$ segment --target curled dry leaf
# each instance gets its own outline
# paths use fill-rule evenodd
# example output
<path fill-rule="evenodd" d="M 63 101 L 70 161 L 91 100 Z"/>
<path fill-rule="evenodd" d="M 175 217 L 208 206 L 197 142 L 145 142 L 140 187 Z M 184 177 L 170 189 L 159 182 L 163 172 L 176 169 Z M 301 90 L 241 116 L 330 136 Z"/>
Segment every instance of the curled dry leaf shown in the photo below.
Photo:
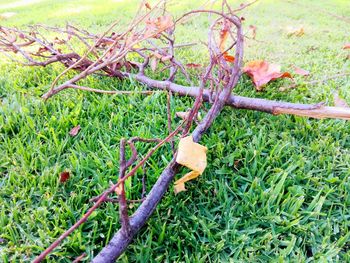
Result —
<path fill-rule="evenodd" d="M 80 125 L 77 125 L 77 126 L 71 129 L 69 133 L 69 135 L 73 137 L 77 135 L 81 128 Z"/>
<path fill-rule="evenodd" d="M 48 48 L 46 47 L 39 47 L 36 53 L 34 54 L 39 55 L 48 51 Z"/>
<path fill-rule="evenodd" d="M 188 112 L 176 112 L 176 117 L 178 117 L 184 120 L 187 120 L 190 114 L 190 111 L 186 111 Z M 197 119 L 195 120 L 200 120 L 201 118 L 201 114 L 202 113 L 198 112 L 195 118 Z"/>
<path fill-rule="evenodd" d="M 220 36 L 219 48 L 221 52 L 224 52 L 225 48 L 225 44 L 229 35 L 230 27 L 230 26 L 229 22 L 225 20 L 220 31 L 219 37 Z"/>
<path fill-rule="evenodd" d="M 246 64 L 243 69 L 243 72 L 250 76 L 252 79 L 257 91 L 261 91 L 263 86 L 269 82 L 276 79 L 281 78 L 292 78 L 291 74 L 287 72 L 281 72 L 281 68 L 279 65 L 273 64 L 269 64 L 268 62 L 264 61 L 251 61 Z"/>
<path fill-rule="evenodd" d="M 59 176 L 59 179 L 60 183 L 63 183 L 67 181 L 70 177 L 70 172 L 66 171 L 62 172 L 61 172 Z"/>
<path fill-rule="evenodd" d="M 152 9 L 149 3 L 147 2 L 146 1 L 145 6 L 146 8 L 150 10 Z"/>
<path fill-rule="evenodd" d="M 224 58 L 227 62 L 234 63 L 235 59 L 234 56 L 230 55 L 226 52 L 224 52 L 223 55 Z"/>
<path fill-rule="evenodd" d="M 195 171 L 192 171 L 186 174 L 181 178 L 174 183 L 174 190 L 175 194 L 180 193 L 178 192 L 186 191 L 185 184 L 185 182 L 189 181 L 196 178 L 200 175 L 199 172 Z"/>
<path fill-rule="evenodd" d="M 203 173 L 207 165 L 207 161 L 206 157 L 207 147 L 206 147 L 194 142 L 192 136 L 188 136 L 181 139 L 179 143 L 178 153 L 176 158 L 176 162 L 192 170 L 192 171 L 188 173 L 174 183 L 174 188 L 175 194 L 186 190 L 184 183 L 188 181 L 196 178 Z"/>
<path fill-rule="evenodd" d="M 306 76 L 310 75 L 310 72 L 304 69 L 294 66 L 294 73 L 302 76 Z"/>
<path fill-rule="evenodd" d="M 116 187 L 115 192 L 118 196 L 122 194 L 123 190 L 123 188 L 122 184 L 120 184 Z"/>
<path fill-rule="evenodd" d="M 295 36 L 300 37 L 304 35 L 305 33 L 304 27 L 302 26 L 298 27 L 288 27 L 287 30 L 287 34 L 290 38 L 290 36 Z"/>
<path fill-rule="evenodd" d="M 174 26 L 174 22 L 171 16 L 167 15 L 163 16 L 161 16 L 154 19 L 148 19 L 146 22 L 146 29 L 145 34 L 144 32 L 145 37 L 150 37 L 154 36 L 155 37 L 160 33 L 164 31 L 173 27 Z"/>
<path fill-rule="evenodd" d="M 252 32 L 252 39 L 254 39 L 254 41 L 256 37 L 256 33 L 257 27 L 253 25 L 249 25 L 249 28 Z"/>
<path fill-rule="evenodd" d="M 3 12 L 5 13 L 1 13 L 0 16 L 0 20 L 5 20 L 10 18 L 16 15 L 16 13 L 14 12 Z"/>
<path fill-rule="evenodd" d="M 191 68 L 200 68 L 203 66 L 200 64 L 193 63 L 189 63 L 185 65 L 186 67 Z"/>
<path fill-rule="evenodd" d="M 334 106 L 336 107 L 349 108 L 349 106 L 345 100 L 340 97 L 338 91 L 334 91 L 333 94 L 334 102 Z"/>
<path fill-rule="evenodd" d="M 64 44 L 67 42 L 65 40 L 61 39 L 60 40 L 57 36 L 56 38 L 55 36 L 54 43 L 58 44 L 62 45 L 60 44 Z"/>
<path fill-rule="evenodd" d="M 190 112 L 191 111 L 186 111 L 188 112 L 176 112 L 176 116 L 184 120 L 188 119 Z"/>

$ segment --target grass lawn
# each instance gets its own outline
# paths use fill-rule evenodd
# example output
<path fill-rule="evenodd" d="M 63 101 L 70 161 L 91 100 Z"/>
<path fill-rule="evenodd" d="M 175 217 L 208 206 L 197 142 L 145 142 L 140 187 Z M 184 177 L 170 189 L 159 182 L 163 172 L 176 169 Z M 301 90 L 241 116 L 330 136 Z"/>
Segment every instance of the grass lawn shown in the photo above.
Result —
<path fill-rule="evenodd" d="M 187 184 L 188 191 L 176 195 L 170 190 L 147 224 L 121 258 L 120 262 L 267 262 L 350 262 L 350 123 L 342 120 L 319 120 L 290 116 L 273 116 L 264 113 L 226 108 L 200 142 L 209 148 L 208 166 L 203 175 Z M 102 95 L 70 90 L 62 92 L 45 103 L 39 98 L 62 69 L 59 64 L 44 68 L 29 68 L 10 63 L 1 56 L 0 65 L 0 239 L 0 262 L 29 262 L 79 218 L 90 206 L 89 199 L 101 193 L 118 175 L 119 139 L 135 136 L 165 138 L 167 127 L 165 94 L 121 96 Z M 262 0 L 240 13 L 245 19 L 245 29 L 249 36 L 249 25 L 257 25 L 257 41 L 248 38 L 245 44 L 245 61 L 260 59 L 279 64 L 287 71 L 295 65 L 311 72 L 309 79 L 319 79 L 350 70 L 349 51 L 341 49 L 350 40 L 349 23 L 338 17 L 350 16 L 349 0 L 334 0 L 284 1 Z M 28 24 L 39 23 L 63 26 L 67 20 L 96 32 L 104 29 L 116 18 L 126 23 L 138 6 L 135 0 L 92 0 L 56 1 L 52 0 L 20 1 L 0 0 L 0 13 L 15 12 L 13 17 L 0 21 L 0 25 L 23 27 Z M 50 256 L 47 262 L 70 262 L 85 251 L 90 259 L 107 243 L 119 226 L 117 205 L 106 204 L 92 214 L 90 219 L 66 239 Z M 332 91 L 338 88 L 341 96 L 350 103 L 350 77 L 339 78 L 315 85 L 302 85 L 297 89 L 281 92 L 277 88 L 290 84 L 288 80 L 277 81 L 267 86 L 264 92 L 256 93 L 250 81 L 245 76 L 233 92 L 241 95 L 307 103 L 325 101 L 328 106 L 333 104 Z M 177 31 L 177 43 L 183 43 L 204 40 L 207 34 L 208 18 L 205 14 Z M 147 168 L 147 184 L 149 190 L 172 156 L 169 145 L 160 150 L 149 160 Z M 82 83 L 94 88 L 144 89 L 136 83 L 92 76 Z M 177 51 L 181 61 L 205 63 L 205 46 L 200 45 Z M 201 1 L 189 1 L 181 0 L 169 5 L 170 10 L 176 15 L 201 5 Z M 128 197 L 136 200 L 140 196 L 142 171 L 128 182 Z M 172 101 L 172 113 L 188 110 L 193 99 L 174 97 Z M 288 36 L 287 27 L 304 27 L 305 33 L 302 37 Z M 58 182 L 59 173 L 65 170 L 71 171 L 71 178 L 64 185 Z M 83 129 L 73 139 L 67 132 L 79 123 Z M 146 154 L 150 145 L 138 144 L 139 153 Z M 304 81 L 302 77 L 295 77 L 298 84 Z M 241 1 L 231 1 L 237 7 Z"/>

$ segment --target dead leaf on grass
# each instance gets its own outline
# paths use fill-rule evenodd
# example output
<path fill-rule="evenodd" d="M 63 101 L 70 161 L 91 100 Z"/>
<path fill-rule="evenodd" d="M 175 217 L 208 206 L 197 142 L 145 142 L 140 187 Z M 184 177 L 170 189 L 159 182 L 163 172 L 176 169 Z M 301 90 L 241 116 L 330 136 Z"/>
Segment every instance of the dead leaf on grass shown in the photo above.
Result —
<path fill-rule="evenodd" d="M 257 91 L 261 91 L 264 85 L 265 85 L 271 81 L 280 78 L 292 78 L 291 74 L 288 72 L 281 72 L 281 68 L 279 65 L 273 64 L 269 64 L 269 63 L 265 61 L 260 60 L 258 61 L 252 61 L 247 63 L 243 69 L 243 72 L 249 75 L 252 79 Z"/>

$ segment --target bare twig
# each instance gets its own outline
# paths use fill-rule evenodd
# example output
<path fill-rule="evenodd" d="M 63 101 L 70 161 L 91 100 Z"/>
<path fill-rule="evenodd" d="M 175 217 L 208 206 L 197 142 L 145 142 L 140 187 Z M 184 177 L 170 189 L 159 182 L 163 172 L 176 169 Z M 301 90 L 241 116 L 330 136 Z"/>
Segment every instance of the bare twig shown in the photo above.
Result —
<path fill-rule="evenodd" d="M 81 262 L 81 261 L 85 256 L 86 258 L 86 253 L 84 253 L 79 256 L 73 261 L 72 262 L 72 263 L 76 263 Z"/>
<path fill-rule="evenodd" d="M 100 195 L 90 200 L 96 203 L 76 222 L 35 259 L 34 262 L 40 262 L 71 233 L 89 218 L 91 214 L 104 202 L 118 202 L 122 227 L 114 236 L 108 245 L 94 258 L 93 262 L 113 262 L 125 249 L 153 212 L 180 167 L 176 162 L 176 153 L 173 145 L 175 136 L 181 131 L 184 137 L 192 131 L 193 140 L 197 143 L 226 105 L 236 108 L 255 110 L 276 114 L 289 114 L 319 118 L 337 118 L 350 119 L 350 109 L 335 107 L 327 107 L 320 103 L 311 105 L 282 102 L 236 96 L 231 93 L 240 79 L 243 56 L 243 43 L 244 37 L 240 20 L 235 13 L 257 2 L 257 0 L 245 4 L 234 10 L 223 0 L 221 11 L 201 9 L 188 12 L 174 22 L 168 17 L 165 9 L 159 8 L 161 1 L 143 15 L 141 11 L 146 2 L 142 1 L 137 15 L 122 33 L 107 35 L 116 23 L 98 37 L 86 31 L 67 25 L 66 29 L 46 28 L 55 31 L 74 36 L 89 49 L 80 56 L 67 41 L 66 45 L 70 52 L 65 54 L 39 32 L 38 27 L 33 27 L 31 32 L 0 27 L 0 51 L 11 52 L 23 58 L 24 64 L 34 66 L 44 66 L 57 62 L 61 63 L 67 68 L 55 79 L 49 91 L 41 97 L 47 99 L 61 91 L 70 88 L 93 92 L 111 94 L 150 94 L 155 91 L 133 91 L 103 90 L 82 86 L 77 83 L 91 74 L 101 74 L 122 79 L 133 79 L 151 88 L 167 92 L 167 120 L 169 135 L 164 140 L 135 137 L 128 140 L 122 139 L 120 143 L 120 157 L 119 180 Z M 189 75 L 181 62 L 175 58 L 175 38 L 173 34 L 175 26 L 194 14 L 198 15 L 203 13 L 218 17 L 210 26 L 208 37 L 209 62 L 200 77 L 200 83 L 198 87 L 193 86 Z M 174 154 L 173 158 L 161 174 L 149 193 L 146 195 L 145 171 L 142 180 L 141 200 L 126 200 L 125 182 L 129 177 L 134 176 L 140 167 L 144 169 L 147 161 L 154 152 L 167 142 L 171 142 Z M 172 131 L 170 99 L 172 93 L 196 98 L 185 121 Z M 168 80 L 156 80 L 145 75 L 150 62 L 150 57 L 155 55 L 169 72 Z M 225 50 L 216 40 L 216 30 L 220 25 L 224 25 L 232 41 Z M 134 142 L 158 142 L 137 164 L 138 155 Z M 193 127 L 201 106 L 206 100 L 212 104 L 210 109 L 197 126 Z M 72 69 L 78 72 L 75 76 L 61 84 L 56 86 L 60 78 Z M 177 73 L 183 74 L 191 85 L 184 86 L 174 83 Z M 134 214 L 129 217 L 127 203 L 142 201 Z M 234 63 L 226 61 L 224 53 L 234 50 Z M 127 143 L 131 150 L 131 157 L 126 161 L 125 150 Z M 152 20 L 151 14 L 159 11 L 164 15 Z M 139 55 L 135 62 L 129 60 L 129 54 Z M 29 49 L 37 44 L 40 49 L 34 53 Z M 118 199 L 107 196 L 114 192 L 118 194 Z M 59 38 L 56 42 L 62 42 Z M 146 23 L 145 27 L 140 25 Z"/>
<path fill-rule="evenodd" d="M 146 162 L 155 151 L 172 138 L 182 129 L 183 122 L 174 131 L 161 141 L 147 153 L 145 157 L 127 174 L 115 184 L 110 187 L 109 189 L 104 192 L 90 209 L 72 226 L 67 230 L 58 238 L 46 249 L 37 257 L 34 259 L 33 263 L 36 263 L 40 262 L 55 248 L 68 236 L 77 228 L 86 221 L 93 212 L 104 202 L 106 197 L 111 193 L 115 191 L 118 186 L 130 177 L 134 175 L 138 169 L 140 167 Z"/>
<path fill-rule="evenodd" d="M 171 98 L 172 94 L 171 96 L 171 91 L 168 91 L 167 94 L 167 118 L 168 128 L 169 134 L 170 134 L 172 130 L 171 123 Z M 175 152 L 175 147 L 173 139 L 170 143 L 171 143 L 171 148 L 174 154 Z"/>

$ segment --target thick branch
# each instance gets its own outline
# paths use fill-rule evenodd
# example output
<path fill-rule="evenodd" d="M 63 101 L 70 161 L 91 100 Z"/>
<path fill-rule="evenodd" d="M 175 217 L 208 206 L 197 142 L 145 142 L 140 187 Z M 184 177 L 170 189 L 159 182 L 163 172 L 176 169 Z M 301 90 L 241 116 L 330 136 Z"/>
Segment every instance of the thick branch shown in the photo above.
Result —
<path fill-rule="evenodd" d="M 300 116 L 305 116 L 315 118 L 329 118 L 350 119 L 350 109 L 346 109 L 337 107 L 323 107 L 322 103 L 312 104 L 293 103 L 256 98 L 244 97 L 231 94 L 230 95 L 224 104 L 233 108 L 260 111 L 276 115 L 281 114 L 290 114 Z M 138 81 L 152 88 L 164 90 L 168 90 L 178 95 L 185 96 L 197 97 L 200 91 L 200 87 L 189 87 L 176 84 L 171 82 L 155 80 L 143 75 L 129 75 Z M 209 102 L 210 100 L 210 96 L 215 97 L 215 94 L 211 95 L 209 89 L 203 89 L 203 100 Z"/>

